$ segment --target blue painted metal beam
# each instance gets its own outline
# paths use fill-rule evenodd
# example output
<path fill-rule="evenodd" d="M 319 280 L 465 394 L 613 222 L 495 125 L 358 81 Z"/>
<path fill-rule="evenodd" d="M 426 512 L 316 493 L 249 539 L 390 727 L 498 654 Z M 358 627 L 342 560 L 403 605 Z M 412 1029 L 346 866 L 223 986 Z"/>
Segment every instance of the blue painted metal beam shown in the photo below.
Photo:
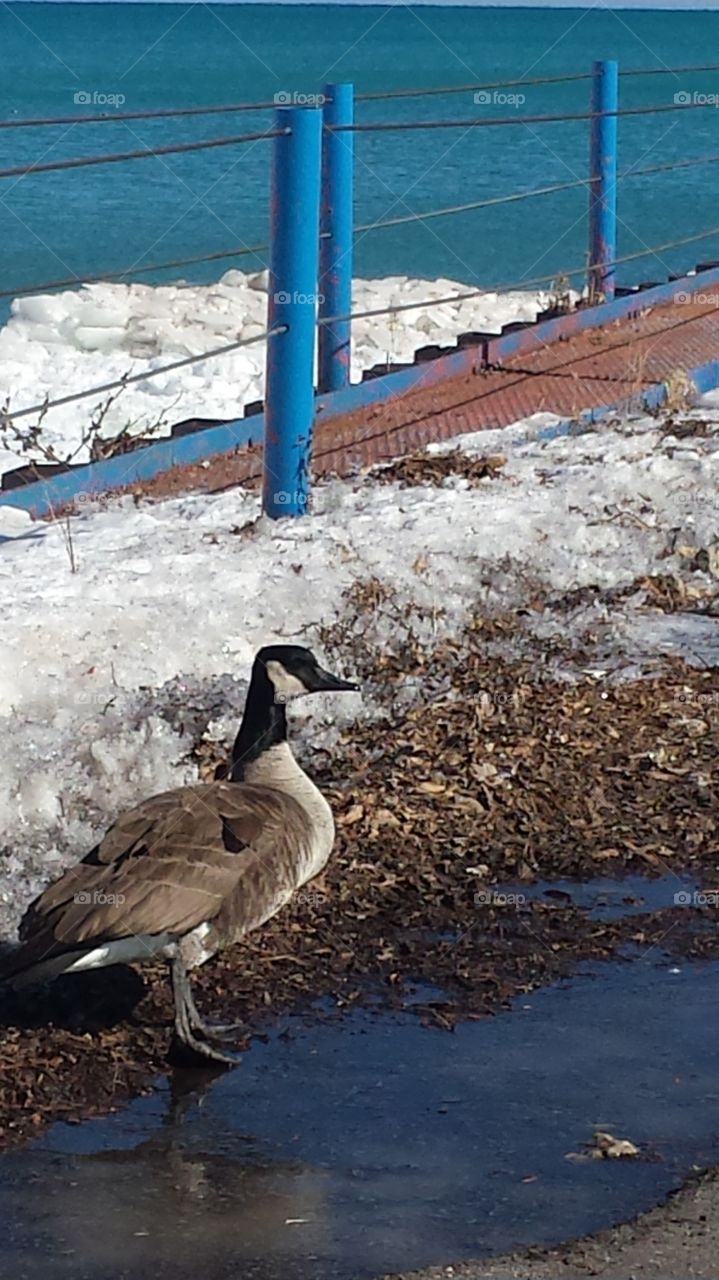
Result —
<path fill-rule="evenodd" d="M 315 408 L 324 421 L 441 382 L 454 375 L 483 369 L 489 363 L 498 363 L 512 356 L 525 354 L 551 343 L 628 317 L 650 307 L 666 304 L 679 294 L 687 297 L 719 286 L 719 266 L 606 303 L 489 338 L 473 347 L 468 347 L 432 361 L 318 397 Z M 42 481 L 0 492 L 0 505 L 13 505 L 40 517 L 82 496 L 95 496 L 151 479 L 176 467 L 191 465 L 244 446 L 263 444 L 265 415 L 259 414 L 185 436 L 166 439 L 115 458 L 83 466 Z M 699 384 L 702 391 L 719 384 L 719 371 L 716 381 L 711 381 L 713 366 L 706 366 L 708 382 Z"/>
<path fill-rule="evenodd" d="M 649 387 L 634 395 L 611 405 L 585 411 L 579 415 L 581 420 L 590 423 L 599 421 L 606 417 L 617 413 L 636 412 L 653 412 L 661 408 L 667 399 L 669 392 L 668 384 L 662 382 Z M 703 394 L 719 387 L 719 360 L 713 360 L 688 370 L 686 376 L 698 393 Z"/>
<path fill-rule="evenodd" d="M 353 133 L 330 132 L 325 126 L 322 141 L 322 192 L 320 217 L 319 320 L 326 320 L 334 316 L 349 316 L 352 307 L 353 247 Z M 329 324 L 320 324 L 318 331 L 318 384 L 321 392 L 337 391 L 349 385 L 351 361 L 351 321 L 342 319 Z M 325 85 L 324 92 L 323 125 L 351 125 L 354 121 L 354 91 L 351 83 Z"/>
<path fill-rule="evenodd" d="M 532 438 L 542 441 L 549 441 L 567 436 L 577 432 L 578 423 L 589 429 L 592 425 L 610 417 L 620 416 L 630 413 L 653 413 L 660 409 L 667 399 L 669 392 L 667 383 L 659 383 L 637 394 L 611 404 L 581 412 L 576 419 L 565 419 L 540 431 Z M 701 394 L 719 387 L 719 361 L 711 361 L 689 370 L 687 375 L 697 391 Z"/>
<path fill-rule="evenodd" d="M 594 117 L 591 122 L 590 160 L 589 255 L 589 296 L 593 301 L 602 298 L 611 302 L 615 294 L 617 244 L 618 115 L 619 105 L 619 69 L 617 61 L 598 61 L 593 66 L 592 100 L 591 111 L 597 113 L 606 113 Z"/>
<path fill-rule="evenodd" d="M 262 445 L 264 433 L 264 415 L 256 415 L 176 438 L 172 437 L 109 459 L 76 467 L 43 480 L 0 492 L 0 505 L 10 505 L 29 511 L 34 517 L 42 517 L 67 504 L 92 498 L 142 482 L 148 482 L 176 467 L 183 467 L 200 463 L 213 456 L 232 453 L 241 448 Z"/>
<path fill-rule="evenodd" d="M 306 515 L 309 501 L 311 448 L 314 419 L 314 363 L 316 324 L 322 111 L 318 108 L 284 107 L 277 109 L 276 129 L 284 131 L 274 139 L 272 164 L 270 262 L 268 293 L 268 331 L 282 326 L 284 332 L 267 340 L 265 435 L 263 463 L 263 511 L 272 518 Z"/>
<path fill-rule="evenodd" d="M 574 312 L 484 339 L 477 344 L 385 376 L 348 387 L 343 391 L 319 397 L 317 407 L 318 418 L 325 422 L 335 417 L 440 383 L 450 377 L 475 372 L 513 356 L 528 354 L 547 345 L 593 328 L 597 328 L 640 313 L 647 308 L 669 303 L 680 293 L 685 300 L 693 293 L 699 293 L 719 284 L 719 267 L 717 267 L 592 307 L 586 307 Z"/>

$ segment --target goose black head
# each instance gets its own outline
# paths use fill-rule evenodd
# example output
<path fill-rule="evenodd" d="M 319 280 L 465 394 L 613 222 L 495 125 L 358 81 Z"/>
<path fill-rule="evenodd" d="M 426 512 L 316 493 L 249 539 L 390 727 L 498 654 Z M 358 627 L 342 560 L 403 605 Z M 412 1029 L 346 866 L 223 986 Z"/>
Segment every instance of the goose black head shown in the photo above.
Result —
<path fill-rule="evenodd" d="M 357 691 L 359 686 L 353 682 L 338 677 L 322 668 L 310 650 L 300 646 L 277 644 L 263 647 L 255 657 L 242 721 L 234 744 L 229 779 L 238 783 L 246 779 L 248 767 L 267 751 L 287 740 L 287 721 L 285 704 L 294 697 L 316 692 Z"/>
<path fill-rule="evenodd" d="M 359 686 L 355 683 L 338 677 L 321 667 L 313 653 L 309 649 L 296 645 L 270 645 L 261 649 L 255 658 L 254 672 L 258 673 L 263 669 L 273 688 L 275 702 L 283 703 L 294 697 L 317 692 L 359 691 Z"/>

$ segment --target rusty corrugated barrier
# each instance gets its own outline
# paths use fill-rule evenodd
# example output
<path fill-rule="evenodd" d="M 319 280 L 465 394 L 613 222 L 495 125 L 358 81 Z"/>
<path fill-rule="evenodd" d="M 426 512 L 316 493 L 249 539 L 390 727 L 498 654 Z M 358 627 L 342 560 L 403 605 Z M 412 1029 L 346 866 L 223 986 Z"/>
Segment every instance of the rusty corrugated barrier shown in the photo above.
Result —
<path fill-rule="evenodd" d="M 571 418 L 636 396 L 639 403 L 643 393 L 670 379 L 678 370 L 687 371 L 719 358 L 719 309 L 716 303 L 674 303 L 617 321 L 601 329 L 590 329 L 530 352 L 508 358 L 500 365 L 461 375 L 322 423 L 314 439 L 314 471 L 320 475 L 332 472 L 345 476 L 358 466 L 366 466 L 466 432 L 506 426 L 541 410 Z"/>

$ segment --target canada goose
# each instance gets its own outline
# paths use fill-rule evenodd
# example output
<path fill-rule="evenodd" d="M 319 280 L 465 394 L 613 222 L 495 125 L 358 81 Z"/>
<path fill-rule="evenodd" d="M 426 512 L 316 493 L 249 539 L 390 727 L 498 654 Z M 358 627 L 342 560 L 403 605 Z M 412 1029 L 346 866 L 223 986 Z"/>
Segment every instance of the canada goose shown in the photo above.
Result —
<path fill-rule="evenodd" d="M 30 905 L 20 925 L 21 945 L 0 961 L 0 979 L 17 988 L 53 980 L 61 974 L 160 957 L 170 964 L 175 1010 L 175 1029 L 179 1040 L 200 1055 L 225 1063 L 237 1061 L 208 1042 L 230 1029 L 206 1025 L 195 1006 L 187 973 L 273 916 L 300 887 L 324 868 L 334 842 L 334 823 L 329 804 L 295 760 L 287 741 L 286 701 L 296 696 L 321 691 L 357 690 L 359 686 L 323 670 L 310 650 L 290 644 L 263 647 L 255 658 L 242 721 L 234 744 L 228 780 L 187 786 L 155 796 L 121 816 L 80 864 L 68 870 Z"/>

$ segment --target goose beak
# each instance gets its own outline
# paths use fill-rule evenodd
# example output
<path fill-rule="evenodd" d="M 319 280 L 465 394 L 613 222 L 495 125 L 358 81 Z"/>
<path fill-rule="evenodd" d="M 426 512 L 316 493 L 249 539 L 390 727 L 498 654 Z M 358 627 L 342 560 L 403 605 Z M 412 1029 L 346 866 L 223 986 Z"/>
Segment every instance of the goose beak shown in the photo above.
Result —
<path fill-rule="evenodd" d="M 312 687 L 312 691 L 324 692 L 343 691 L 359 691 L 360 687 L 357 683 L 340 678 L 319 667 L 315 671 L 315 681 Z"/>

